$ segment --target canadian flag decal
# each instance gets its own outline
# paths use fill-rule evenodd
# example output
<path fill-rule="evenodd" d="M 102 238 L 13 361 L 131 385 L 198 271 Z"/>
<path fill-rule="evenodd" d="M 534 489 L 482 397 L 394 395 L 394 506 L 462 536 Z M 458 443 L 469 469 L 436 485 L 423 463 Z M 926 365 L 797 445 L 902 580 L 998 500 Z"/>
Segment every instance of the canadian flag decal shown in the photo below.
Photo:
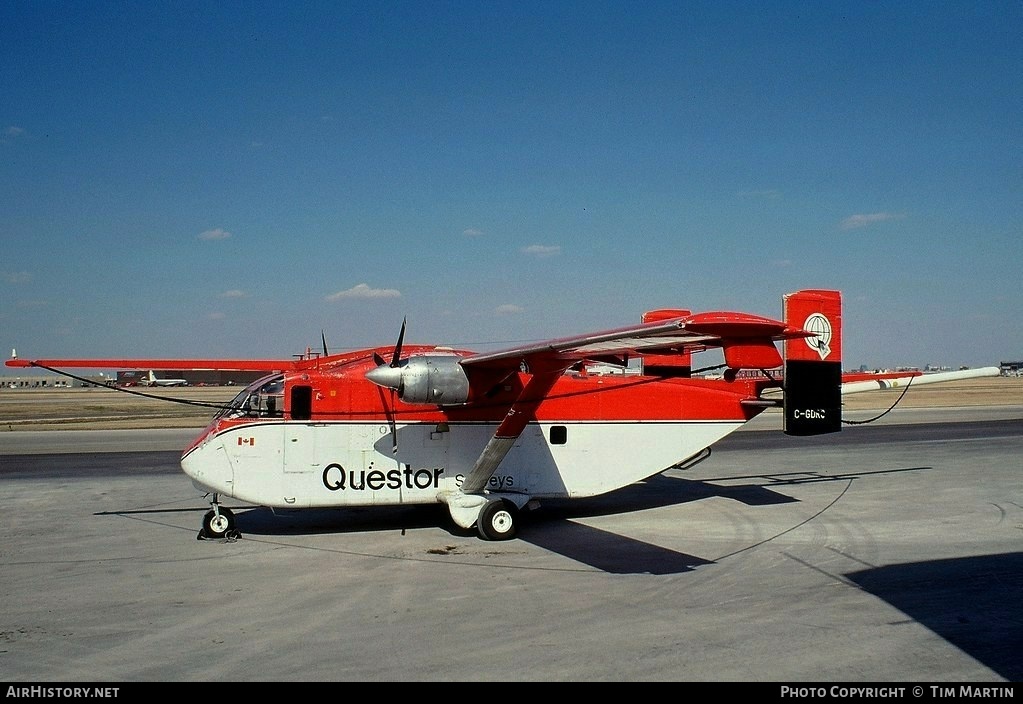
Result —
<path fill-rule="evenodd" d="M 254 446 L 255 442 L 255 437 L 242 437 L 238 436 L 237 442 L 239 446 L 244 445 Z"/>

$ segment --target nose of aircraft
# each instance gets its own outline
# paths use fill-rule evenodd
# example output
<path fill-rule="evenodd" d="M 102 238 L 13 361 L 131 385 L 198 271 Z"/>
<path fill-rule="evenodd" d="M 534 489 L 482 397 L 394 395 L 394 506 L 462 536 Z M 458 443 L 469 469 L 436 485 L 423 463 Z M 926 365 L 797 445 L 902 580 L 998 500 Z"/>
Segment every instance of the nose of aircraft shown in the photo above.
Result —
<path fill-rule="evenodd" d="M 233 497 L 233 468 L 221 440 L 216 437 L 209 437 L 203 442 L 195 446 L 181 458 L 181 466 L 185 474 L 192 478 L 194 483 L 212 491 Z"/>

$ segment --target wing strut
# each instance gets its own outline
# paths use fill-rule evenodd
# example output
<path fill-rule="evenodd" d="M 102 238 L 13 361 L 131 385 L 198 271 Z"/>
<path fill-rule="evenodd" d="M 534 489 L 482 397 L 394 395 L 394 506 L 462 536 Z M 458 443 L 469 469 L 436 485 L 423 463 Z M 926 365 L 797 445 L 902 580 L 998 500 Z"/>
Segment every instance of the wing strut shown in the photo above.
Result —
<path fill-rule="evenodd" d="M 526 384 L 519 397 L 511 407 L 461 485 L 461 493 L 468 494 L 480 492 L 487 484 L 530 420 L 535 418 L 535 411 L 557 381 L 564 373 L 564 368 L 559 367 L 552 370 L 535 373 Z"/>

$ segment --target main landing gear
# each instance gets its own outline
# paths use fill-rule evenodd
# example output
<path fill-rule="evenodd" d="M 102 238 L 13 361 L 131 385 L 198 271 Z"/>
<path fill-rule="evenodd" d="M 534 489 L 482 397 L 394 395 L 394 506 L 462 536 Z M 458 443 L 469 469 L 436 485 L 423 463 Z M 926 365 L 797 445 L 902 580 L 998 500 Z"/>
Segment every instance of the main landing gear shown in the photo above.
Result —
<path fill-rule="evenodd" d="M 510 501 L 503 499 L 496 499 L 488 502 L 482 507 L 477 520 L 477 529 L 481 537 L 488 540 L 507 540 L 513 538 L 517 531 L 517 507 Z"/>
<path fill-rule="evenodd" d="M 242 536 L 237 529 L 235 517 L 231 510 L 220 506 L 218 494 L 214 494 L 211 503 L 211 510 L 206 513 L 203 519 L 202 527 L 197 536 L 197 540 L 224 539 L 232 542 Z"/>

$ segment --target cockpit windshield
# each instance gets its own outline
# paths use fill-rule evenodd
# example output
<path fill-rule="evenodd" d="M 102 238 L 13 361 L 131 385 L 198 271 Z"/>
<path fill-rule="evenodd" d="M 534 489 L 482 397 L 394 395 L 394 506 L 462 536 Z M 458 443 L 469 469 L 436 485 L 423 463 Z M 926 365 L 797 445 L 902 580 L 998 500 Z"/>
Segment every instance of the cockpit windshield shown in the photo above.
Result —
<path fill-rule="evenodd" d="M 223 409 L 215 416 L 219 418 L 252 417 L 271 418 L 283 416 L 284 406 L 284 375 L 278 374 L 261 378 L 251 384 L 243 390 Z"/>

